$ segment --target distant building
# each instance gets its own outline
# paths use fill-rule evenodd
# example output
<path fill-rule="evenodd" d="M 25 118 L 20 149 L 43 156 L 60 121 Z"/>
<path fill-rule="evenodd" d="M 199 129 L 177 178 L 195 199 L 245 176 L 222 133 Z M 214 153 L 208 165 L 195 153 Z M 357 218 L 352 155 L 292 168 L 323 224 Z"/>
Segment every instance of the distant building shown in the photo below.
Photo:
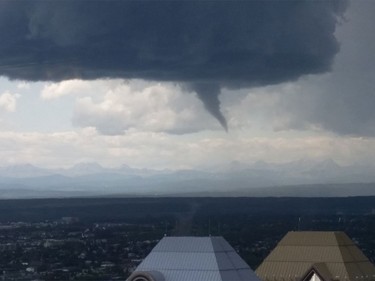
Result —
<path fill-rule="evenodd" d="M 62 216 L 61 221 L 66 224 L 71 224 L 79 222 L 79 218 L 75 217 L 63 217 Z"/>
<path fill-rule="evenodd" d="M 276 247 L 266 258 L 256 271 L 257 275 L 264 281 L 331 281 L 335 280 L 340 281 L 371 281 L 375 280 L 375 267 L 349 237 L 344 232 L 316 232 L 308 231 L 306 232 L 290 232 L 280 241 Z"/>
<path fill-rule="evenodd" d="M 223 237 L 164 237 L 136 269 L 126 281 L 261 281 L 250 268 L 235 251 Z"/>

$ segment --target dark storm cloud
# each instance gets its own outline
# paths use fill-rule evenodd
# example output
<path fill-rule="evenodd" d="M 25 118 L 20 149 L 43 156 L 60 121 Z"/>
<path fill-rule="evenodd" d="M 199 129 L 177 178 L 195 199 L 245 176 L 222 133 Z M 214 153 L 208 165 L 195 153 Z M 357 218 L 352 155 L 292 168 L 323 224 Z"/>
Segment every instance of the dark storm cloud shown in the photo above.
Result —
<path fill-rule="evenodd" d="M 276 1 L 106 1 L 82 1 L 78 0 L 52 1 L 21 1 L 0 1 L 0 74 L 14 79 L 37 80 L 61 80 L 72 78 L 92 79 L 106 77 L 139 78 L 153 80 L 176 81 L 192 85 L 208 111 L 216 117 L 225 128 L 226 122 L 220 111 L 218 97 L 220 87 L 235 87 L 272 84 L 296 79 L 302 75 L 328 71 L 339 47 L 334 35 L 337 19 L 346 8 L 346 1 L 340 0 L 310 1 L 306 0 Z"/>
<path fill-rule="evenodd" d="M 332 73 L 312 77 L 299 81 L 300 89 L 294 98 L 289 98 L 283 110 L 293 115 L 293 121 L 291 127 L 295 129 L 302 129 L 307 126 L 317 126 L 340 135 L 361 136 L 375 136 L 375 61 L 374 51 L 375 47 L 374 19 L 375 9 L 375 1 L 352 1 L 348 10 L 345 15 L 346 21 L 338 30 L 337 35 L 338 39 L 342 44 L 339 53 L 336 57 Z"/>

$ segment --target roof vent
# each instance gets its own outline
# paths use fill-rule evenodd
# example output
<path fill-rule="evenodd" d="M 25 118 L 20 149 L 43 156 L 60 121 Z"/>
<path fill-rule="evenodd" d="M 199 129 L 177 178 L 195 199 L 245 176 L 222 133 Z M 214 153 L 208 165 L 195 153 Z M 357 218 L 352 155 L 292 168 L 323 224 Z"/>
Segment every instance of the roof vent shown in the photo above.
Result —
<path fill-rule="evenodd" d="M 163 274 L 158 271 L 136 271 L 138 272 L 133 272 L 130 276 L 126 281 L 165 281 Z"/>

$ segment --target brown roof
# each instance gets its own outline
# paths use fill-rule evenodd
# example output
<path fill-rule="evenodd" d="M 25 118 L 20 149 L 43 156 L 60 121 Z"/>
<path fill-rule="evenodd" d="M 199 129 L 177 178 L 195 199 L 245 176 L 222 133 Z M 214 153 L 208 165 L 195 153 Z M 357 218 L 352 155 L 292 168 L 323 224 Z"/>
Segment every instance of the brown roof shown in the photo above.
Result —
<path fill-rule="evenodd" d="M 301 280 L 309 269 L 311 269 L 315 264 L 324 263 L 330 276 L 329 280 L 342 280 L 369 281 L 375 280 L 375 267 L 347 235 L 342 232 L 316 232 L 309 231 L 305 232 L 290 232 L 280 241 L 276 247 L 256 270 L 257 275 L 264 281 L 296 281 Z"/>

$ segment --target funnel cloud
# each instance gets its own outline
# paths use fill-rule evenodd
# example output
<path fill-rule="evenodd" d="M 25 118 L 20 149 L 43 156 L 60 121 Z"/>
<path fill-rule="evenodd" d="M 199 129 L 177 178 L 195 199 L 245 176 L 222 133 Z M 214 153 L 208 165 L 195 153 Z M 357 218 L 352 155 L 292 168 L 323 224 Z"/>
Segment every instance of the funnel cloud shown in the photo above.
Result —
<path fill-rule="evenodd" d="M 0 75 L 15 79 L 35 81 L 58 81 L 75 78 L 86 79 L 111 78 L 135 78 L 160 81 L 173 81 L 192 85 L 207 110 L 227 129 L 226 120 L 221 112 L 219 99 L 220 87 L 236 88 L 274 84 L 297 79 L 303 75 L 328 72 L 339 47 L 334 34 L 339 19 L 345 11 L 347 4 L 345 0 L 305 1 L 137 1 L 85 1 L 81 0 L 71 1 L 15 1 L 5 0 L 0 2 Z"/>
<path fill-rule="evenodd" d="M 228 131 L 227 121 L 226 120 L 220 109 L 220 102 L 219 98 L 220 92 L 220 86 L 216 84 L 204 83 L 196 83 L 189 86 L 196 92 L 198 97 L 202 102 L 205 108 L 212 116 L 216 118 L 223 128 Z"/>

